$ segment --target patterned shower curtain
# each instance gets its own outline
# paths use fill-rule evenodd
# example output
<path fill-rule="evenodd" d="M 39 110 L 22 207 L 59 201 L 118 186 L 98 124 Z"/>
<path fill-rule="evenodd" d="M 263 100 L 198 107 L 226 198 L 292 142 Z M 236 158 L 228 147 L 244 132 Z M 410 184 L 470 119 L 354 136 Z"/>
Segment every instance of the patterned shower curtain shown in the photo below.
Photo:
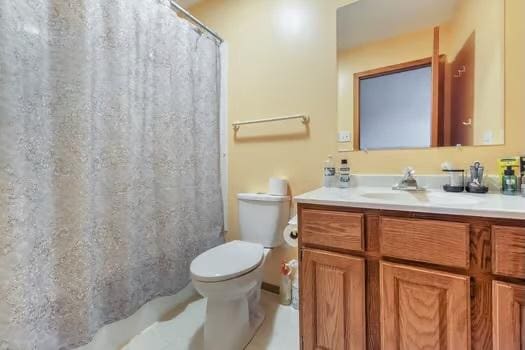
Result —
<path fill-rule="evenodd" d="M 223 223 L 219 163 L 219 92 L 220 70 L 218 43 L 196 31 L 189 23 L 177 17 L 165 0 L 0 0 L 0 349 L 69 349 L 86 343 L 102 325 L 127 317 L 152 298 L 176 293 L 189 282 L 189 265 L 194 256 L 223 241 Z"/>

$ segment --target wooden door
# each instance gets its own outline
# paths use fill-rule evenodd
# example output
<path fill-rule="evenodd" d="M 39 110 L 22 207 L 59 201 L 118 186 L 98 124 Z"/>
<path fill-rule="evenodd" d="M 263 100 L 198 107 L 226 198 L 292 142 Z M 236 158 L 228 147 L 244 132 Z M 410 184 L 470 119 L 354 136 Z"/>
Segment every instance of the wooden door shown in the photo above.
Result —
<path fill-rule="evenodd" d="M 450 117 L 451 121 L 451 145 L 455 145 L 460 144 L 466 146 L 473 145 L 474 141 L 473 137 L 474 115 L 474 100 L 475 86 L 474 82 L 475 76 L 475 33 L 473 32 L 469 37 L 451 64 L 451 113 Z"/>
<path fill-rule="evenodd" d="M 494 281 L 493 284 L 493 349 L 498 350 L 525 350 L 525 286 Z"/>
<path fill-rule="evenodd" d="M 413 350 L 423 349 L 427 350 L 434 349 L 460 350 L 469 349 L 470 345 L 469 277 L 426 269 L 385 262 L 381 262 L 380 268 L 381 284 L 381 335 L 382 349 Z"/>
<path fill-rule="evenodd" d="M 365 318 L 364 259 L 328 252 L 317 250 L 304 249 L 301 264 L 301 319 L 303 350 L 312 350 L 316 349 L 333 350 L 365 349 Z"/>

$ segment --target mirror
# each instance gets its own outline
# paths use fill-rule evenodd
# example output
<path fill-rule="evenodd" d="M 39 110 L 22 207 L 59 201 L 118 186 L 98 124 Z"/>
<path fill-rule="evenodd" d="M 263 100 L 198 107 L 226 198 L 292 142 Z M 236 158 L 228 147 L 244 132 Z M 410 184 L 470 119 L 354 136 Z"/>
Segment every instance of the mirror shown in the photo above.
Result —
<path fill-rule="evenodd" d="M 348 0 L 348 4 L 337 9 L 338 109 L 339 131 L 348 131 L 352 137 L 347 148 L 355 150 L 398 149 L 452 146 L 495 145 L 504 143 L 504 1 L 482 0 Z"/>

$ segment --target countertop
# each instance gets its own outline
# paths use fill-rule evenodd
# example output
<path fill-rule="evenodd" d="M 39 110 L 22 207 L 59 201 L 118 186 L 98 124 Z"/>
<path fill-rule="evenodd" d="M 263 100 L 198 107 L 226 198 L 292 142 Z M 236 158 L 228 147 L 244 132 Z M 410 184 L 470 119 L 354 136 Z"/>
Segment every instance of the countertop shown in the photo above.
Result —
<path fill-rule="evenodd" d="M 327 188 L 323 187 L 294 197 L 297 203 L 307 203 L 312 204 L 387 210 L 410 211 L 428 213 L 485 217 L 525 220 L 525 197 L 519 196 L 509 196 L 498 193 L 476 194 L 466 193 L 448 193 L 441 190 L 433 189 L 422 192 L 395 191 L 388 187 L 360 186 L 345 189 L 337 188 Z"/>

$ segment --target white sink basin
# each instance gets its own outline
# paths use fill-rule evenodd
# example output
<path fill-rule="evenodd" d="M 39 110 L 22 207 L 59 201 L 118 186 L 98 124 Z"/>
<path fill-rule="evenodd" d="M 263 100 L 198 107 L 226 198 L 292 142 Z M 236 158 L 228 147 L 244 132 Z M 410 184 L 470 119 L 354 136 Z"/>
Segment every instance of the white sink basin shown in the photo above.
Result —
<path fill-rule="evenodd" d="M 369 192 L 361 193 L 360 196 L 367 199 L 382 200 L 390 202 L 414 202 L 418 204 L 426 203 L 431 204 L 452 206 L 461 205 L 461 206 L 468 205 L 474 205 L 478 204 L 482 201 L 469 194 L 464 193 L 460 194 L 458 193 L 430 192 L 411 192 L 395 191 L 393 190 L 388 192 Z"/>

